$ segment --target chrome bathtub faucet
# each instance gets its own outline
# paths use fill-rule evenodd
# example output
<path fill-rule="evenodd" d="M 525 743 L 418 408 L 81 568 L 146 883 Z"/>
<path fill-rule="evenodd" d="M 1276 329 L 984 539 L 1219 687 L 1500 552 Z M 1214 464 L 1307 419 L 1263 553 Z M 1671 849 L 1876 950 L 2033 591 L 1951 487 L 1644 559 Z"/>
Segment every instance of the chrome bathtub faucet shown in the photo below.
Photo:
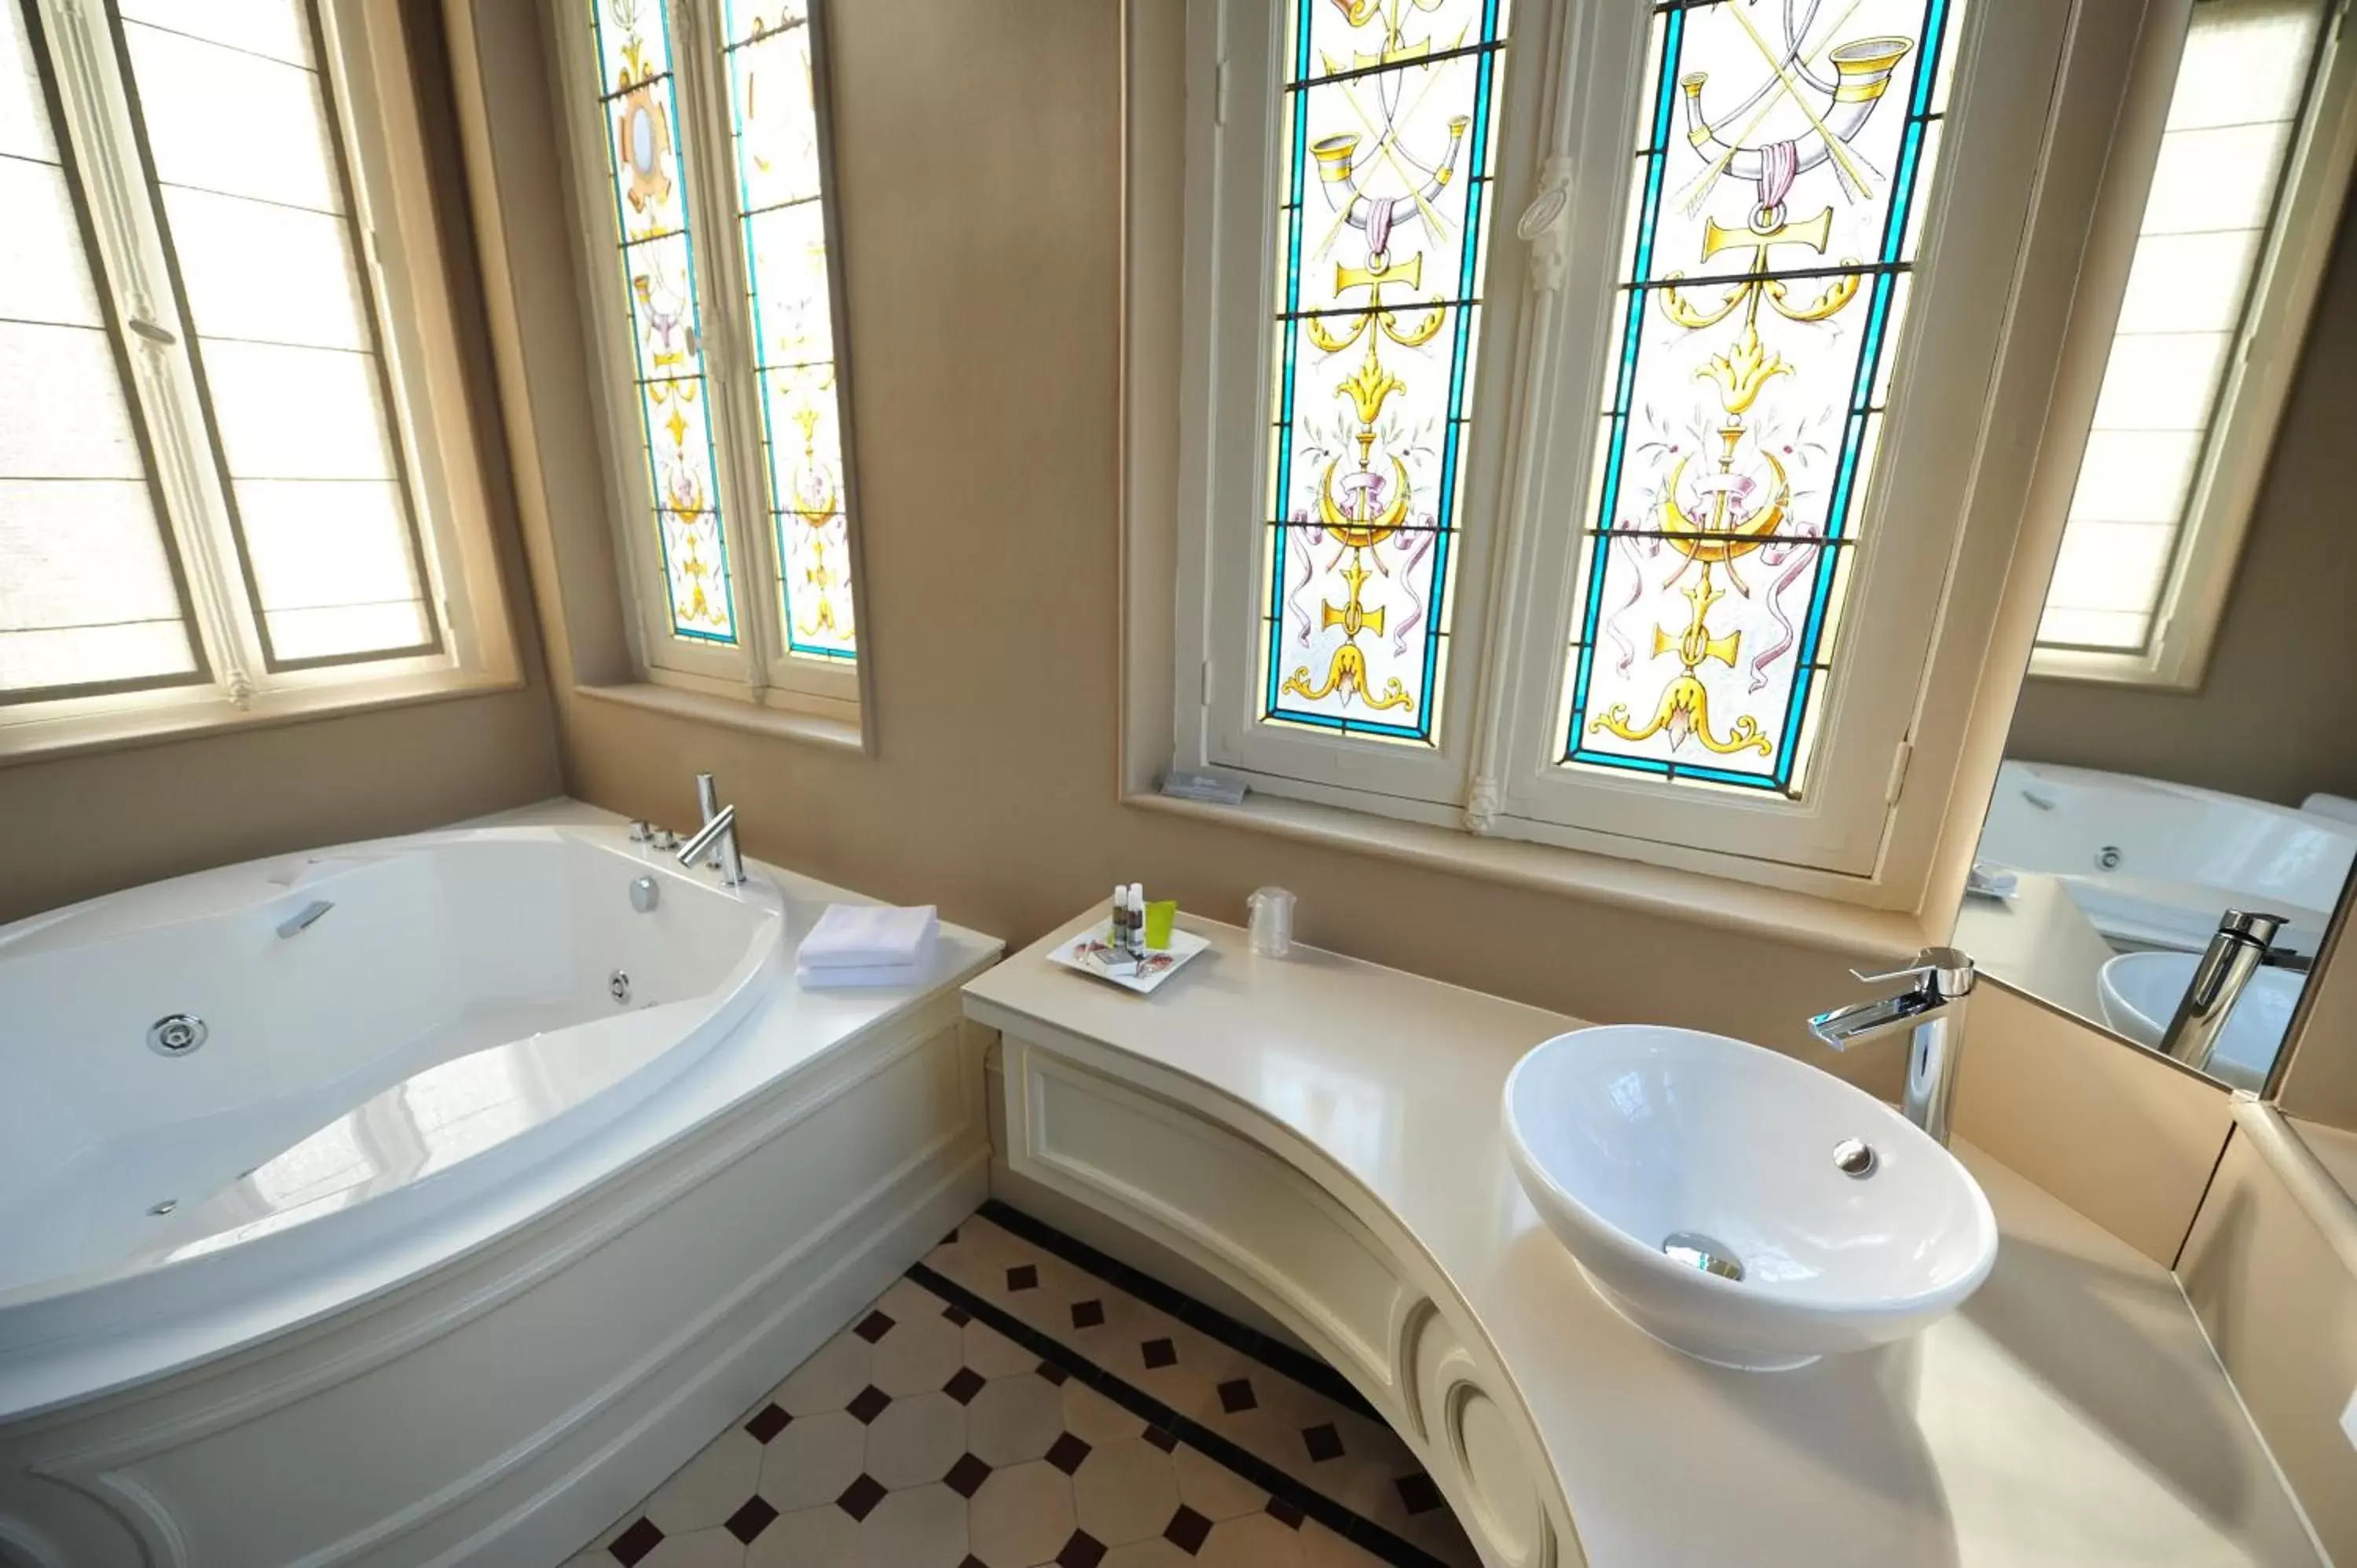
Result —
<path fill-rule="evenodd" d="M 722 885 L 730 887 L 744 886 L 747 879 L 734 826 L 735 806 L 719 804 L 715 775 L 707 772 L 695 776 L 699 806 L 703 814 L 703 827 L 676 849 L 676 858 L 682 865 L 693 866 L 700 862 L 718 869 Z"/>
<path fill-rule="evenodd" d="M 1951 1105 L 1961 1049 L 1960 1027 L 1965 1002 L 1977 981 L 1974 960 L 1959 949 L 1938 947 L 1923 949 L 1910 966 L 1883 974 L 1852 973 L 1869 985 L 1903 978 L 1913 983 L 1906 992 L 1828 1011 L 1808 1020 L 1811 1033 L 1838 1051 L 1907 1028 L 1911 1034 L 1901 1110 L 1908 1119 L 1944 1147 L 1950 1141 Z"/>

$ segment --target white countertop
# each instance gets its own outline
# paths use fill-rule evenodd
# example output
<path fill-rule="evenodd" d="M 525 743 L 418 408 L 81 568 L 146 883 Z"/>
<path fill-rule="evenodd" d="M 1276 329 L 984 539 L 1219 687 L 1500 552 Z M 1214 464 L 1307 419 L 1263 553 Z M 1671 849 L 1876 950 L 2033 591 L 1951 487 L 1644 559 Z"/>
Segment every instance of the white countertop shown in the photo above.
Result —
<path fill-rule="evenodd" d="M 1968 895 L 1958 911 L 1952 941 L 1973 955 L 1980 970 L 2104 1028 L 2098 976 L 2103 964 L 2116 954 L 2055 875 L 2034 872 L 2018 872 L 2017 892 L 2009 901 Z"/>
<path fill-rule="evenodd" d="M 2004 1237 L 1992 1279 L 1962 1310 L 1910 1344 L 1779 1375 L 1731 1372 L 1691 1360 L 1641 1335 L 1602 1304 L 1529 1205 L 1507 1163 L 1498 1124 L 1504 1077 L 1521 1054 L 1578 1021 L 1311 949 L 1281 961 L 1254 958 L 1236 928 L 1185 918 L 1214 945 L 1147 999 L 1051 966 L 1043 955 L 1098 917 L 1092 912 L 971 982 L 967 995 L 1009 1019 L 1034 1018 L 1182 1073 L 1286 1126 L 1332 1156 L 1336 1167 L 1307 1173 L 1339 1190 L 1353 1180 L 1416 1236 L 1485 1329 L 1532 1413 L 1595 1568 L 1742 1565 L 2101 1565 L 2315 1564 L 2319 1555 L 2171 1274 L 1975 1149 L 1956 1149 L 1987 1190 Z"/>

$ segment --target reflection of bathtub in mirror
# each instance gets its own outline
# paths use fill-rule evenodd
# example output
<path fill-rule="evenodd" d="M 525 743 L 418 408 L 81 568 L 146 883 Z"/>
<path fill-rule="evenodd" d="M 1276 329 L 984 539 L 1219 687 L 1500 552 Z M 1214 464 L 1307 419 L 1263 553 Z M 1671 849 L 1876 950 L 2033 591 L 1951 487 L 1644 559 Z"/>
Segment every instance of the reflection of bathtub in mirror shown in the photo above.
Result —
<path fill-rule="evenodd" d="M 2357 823 L 2147 777 L 2007 759 L 2001 766 L 1976 858 L 1985 865 L 2051 875 L 2107 942 L 2115 947 L 2201 950 L 2227 907 L 2276 912 L 2289 920 L 2278 944 L 2307 954 L 2315 952 L 2357 853 Z"/>

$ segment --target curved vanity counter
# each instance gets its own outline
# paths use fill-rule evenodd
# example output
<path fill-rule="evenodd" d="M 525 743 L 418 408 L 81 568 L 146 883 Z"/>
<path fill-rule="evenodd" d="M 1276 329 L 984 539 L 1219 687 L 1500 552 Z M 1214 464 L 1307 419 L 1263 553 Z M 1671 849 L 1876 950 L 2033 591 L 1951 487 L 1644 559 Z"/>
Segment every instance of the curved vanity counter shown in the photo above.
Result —
<path fill-rule="evenodd" d="M 1010 1165 L 1174 1250 L 1245 1293 L 1347 1374 L 1416 1450 L 1491 1562 L 1509 1565 L 1835 1564 L 2314 1564 L 2319 1555 L 2170 1274 L 2007 1169 L 1959 1144 L 1996 1211 L 2003 1239 L 1994 1273 L 1964 1307 L 1909 1343 L 1775 1375 L 1730 1371 L 1689 1359 L 1641 1334 L 1603 1304 L 1531 1207 L 1509 1165 L 1498 1120 L 1502 1084 L 1521 1055 L 1577 1020 L 1308 949 L 1283 961 L 1254 958 L 1236 929 L 1187 919 L 1213 947 L 1149 1000 L 1054 969 L 1044 955 L 1089 923 L 1079 919 L 966 986 L 968 1015 L 1002 1031 Z"/>

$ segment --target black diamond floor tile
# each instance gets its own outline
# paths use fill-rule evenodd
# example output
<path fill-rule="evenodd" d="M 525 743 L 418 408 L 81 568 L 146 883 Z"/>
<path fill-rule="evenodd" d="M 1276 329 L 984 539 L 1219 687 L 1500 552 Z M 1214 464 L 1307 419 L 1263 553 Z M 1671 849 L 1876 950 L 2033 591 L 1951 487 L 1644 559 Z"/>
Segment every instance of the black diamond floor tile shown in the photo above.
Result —
<path fill-rule="evenodd" d="M 1211 1520 L 1182 1503 L 1163 1530 L 1164 1539 L 1190 1555 L 1198 1554 L 1211 1531 Z"/>
<path fill-rule="evenodd" d="M 630 1568 L 650 1554 L 664 1539 L 663 1532 L 648 1519 L 641 1516 L 610 1542 L 607 1551 L 625 1568 Z"/>
<path fill-rule="evenodd" d="M 945 1484 L 960 1495 L 970 1499 L 980 1488 L 991 1473 L 991 1466 L 969 1451 L 952 1465 L 944 1478 Z"/>
<path fill-rule="evenodd" d="M 856 1520 L 863 1520 L 887 1495 L 887 1488 L 870 1477 L 862 1472 L 836 1499 L 836 1505 Z"/>
<path fill-rule="evenodd" d="M 1044 1455 L 1047 1462 L 1068 1476 L 1075 1474 L 1092 1451 L 1092 1446 L 1073 1434 L 1068 1432 L 1060 1434 Z"/>
<path fill-rule="evenodd" d="M 776 1520 L 780 1511 L 764 1498 L 757 1495 L 743 1505 L 726 1522 L 726 1530 L 741 1542 L 749 1545 Z"/>

